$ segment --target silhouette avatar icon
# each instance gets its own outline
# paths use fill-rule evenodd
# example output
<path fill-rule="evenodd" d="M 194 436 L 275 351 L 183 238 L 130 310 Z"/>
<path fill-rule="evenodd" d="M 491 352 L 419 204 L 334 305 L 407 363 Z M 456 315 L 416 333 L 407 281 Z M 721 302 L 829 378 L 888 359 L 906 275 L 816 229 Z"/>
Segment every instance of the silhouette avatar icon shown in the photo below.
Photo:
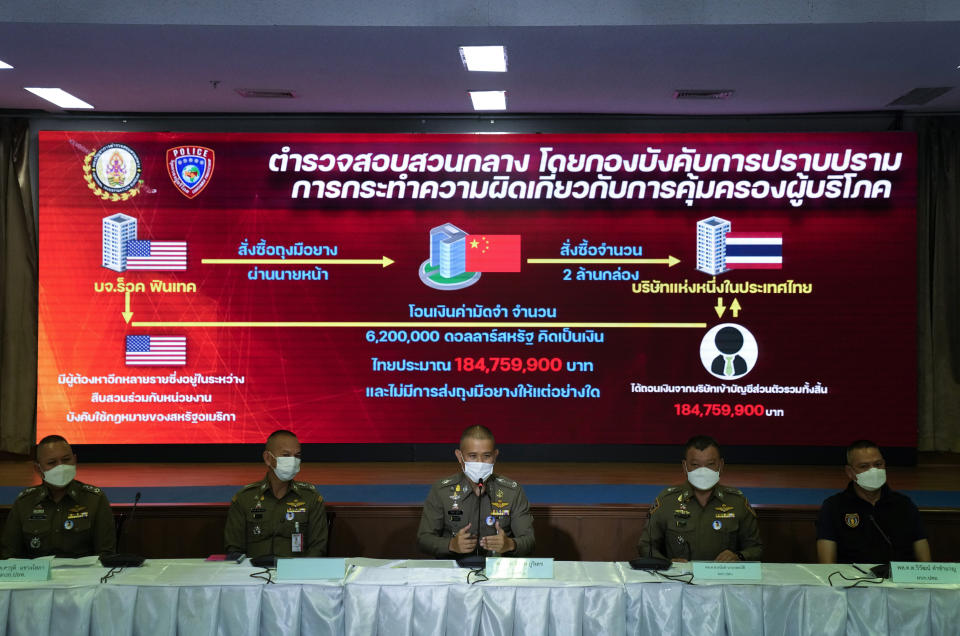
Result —
<path fill-rule="evenodd" d="M 711 363 L 711 372 L 718 376 L 729 377 L 736 377 L 747 373 L 747 362 L 739 353 L 744 343 L 744 337 L 738 329 L 729 326 L 721 329 L 715 334 L 714 343 L 721 355 L 716 356 Z"/>

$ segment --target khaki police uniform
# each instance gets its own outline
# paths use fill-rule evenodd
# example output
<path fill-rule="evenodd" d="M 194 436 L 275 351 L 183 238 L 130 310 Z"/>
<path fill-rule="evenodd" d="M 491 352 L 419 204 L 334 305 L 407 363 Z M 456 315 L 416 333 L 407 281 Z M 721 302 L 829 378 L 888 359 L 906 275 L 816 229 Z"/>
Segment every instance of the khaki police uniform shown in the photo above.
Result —
<path fill-rule="evenodd" d="M 523 490 L 516 482 L 506 477 L 494 474 L 487 481 L 484 491 L 479 498 L 474 494 L 472 483 L 463 473 L 459 473 L 437 481 L 432 487 L 424 504 L 418 531 L 418 545 L 421 551 L 438 557 L 453 558 L 461 556 L 448 550 L 451 537 L 468 524 L 472 524 L 469 533 L 479 538 L 497 534 L 496 521 L 506 535 L 515 541 L 516 549 L 504 555 L 519 557 L 531 555 L 535 546 L 532 514 Z M 491 554 L 481 547 L 480 554 Z"/>
<path fill-rule="evenodd" d="M 114 553 L 116 546 L 116 529 L 109 501 L 100 488 L 74 480 L 66 486 L 64 495 L 58 503 L 54 501 L 46 484 L 25 489 L 14 502 L 3 530 L 1 558 L 31 558 L 48 555 L 73 558 Z"/>
<path fill-rule="evenodd" d="M 328 522 L 323 498 L 312 484 L 291 480 L 287 493 L 280 499 L 275 498 L 266 475 L 263 480 L 247 485 L 234 495 L 229 510 L 224 534 L 226 550 L 241 552 L 252 558 L 269 555 L 284 557 L 302 556 L 307 557 L 322 557 L 327 554 L 328 532 Z M 294 552 L 294 536 L 298 532 L 301 536 L 300 552 Z"/>
<path fill-rule="evenodd" d="M 638 551 L 641 557 L 651 556 L 670 559 L 679 558 L 690 560 L 714 560 L 723 550 L 731 550 L 743 560 L 760 561 L 762 546 L 756 514 L 741 491 L 735 488 L 721 485 L 715 486 L 705 507 L 701 506 L 690 483 L 662 490 L 650 510 L 650 518 L 640 537 Z"/>

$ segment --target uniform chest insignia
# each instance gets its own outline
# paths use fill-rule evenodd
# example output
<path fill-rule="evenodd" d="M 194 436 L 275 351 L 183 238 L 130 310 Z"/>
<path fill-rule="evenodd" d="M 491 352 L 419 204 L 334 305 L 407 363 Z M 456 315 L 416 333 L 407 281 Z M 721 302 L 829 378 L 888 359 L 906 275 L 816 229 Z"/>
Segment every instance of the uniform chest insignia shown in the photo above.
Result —
<path fill-rule="evenodd" d="M 32 549 L 38 549 L 41 545 L 41 541 L 39 537 L 38 536 L 34 536 L 30 541 L 30 545 Z"/>
<path fill-rule="evenodd" d="M 844 515 L 844 521 L 847 526 L 851 528 L 855 528 L 859 526 L 860 522 L 860 517 L 858 513 L 850 513 Z"/>
<path fill-rule="evenodd" d="M 36 515 L 45 514 L 45 511 L 46 512 L 44 508 L 38 506 L 32 510 L 31 514 Z"/>
<path fill-rule="evenodd" d="M 295 499 L 287 502 L 287 506 L 291 508 L 298 507 L 302 507 L 306 504 L 303 500 Z"/>
<path fill-rule="evenodd" d="M 503 516 L 509 516 L 509 509 L 499 509 L 497 510 L 491 510 L 491 515 L 496 517 Z"/>
<path fill-rule="evenodd" d="M 713 529 L 716 530 L 720 530 L 722 527 L 722 523 L 719 519 L 715 519 L 712 524 Z"/>
<path fill-rule="evenodd" d="M 673 512 L 675 517 L 689 518 L 691 514 L 690 511 L 684 508 L 679 509 L 675 509 Z"/>
<path fill-rule="evenodd" d="M 492 506 L 498 508 L 503 508 L 509 506 L 508 502 L 499 501 L 490 502 Z"/>
<path fill-rule="evenodd" d="M 725 504 L 715 507 L 715 511 L 716 510 L 722 513 L 725 513 L 730 511 L 733 510 L 733 507 Z"/>
<path fill-rule="evenodd" d="M 496 496 L 498 500 L 502 500 L 504 493 L 501 488 L 496 491 Z"/>
<path fill-rule="evenodd" d="M 301 506 L 302 507 L 288 507 L 286 513 L 288 519 L 292 519 L 294 514 L 306 512 L 306 508 Z"/>
<path fill-rule="evenodd" d="M 254 535 L 259 536 L 262 532 L 261 527 L 258 525 L 253 527 L 253 533 Z"/>
<path fill-rule="evenodd" d="M 73 528 L 74 526 L 74 522 L 70 519 L 66 519 L 68 520 L 65 520 L 63 525 L 64 529 L 69 530 Z"/>
<path fill-rule="evenodd" d="M 89 514 L 86 510 L 82 512 L 76 512 L 68 514 L 67 520 L 71 520 L 89 518 Z"/>
<path fill-rule="evenodd" d="M 735 513 L 731 512 L 727 512 L 729 513 L 716 513 L 715 516 L 716 519 L 735 518 Z"/>

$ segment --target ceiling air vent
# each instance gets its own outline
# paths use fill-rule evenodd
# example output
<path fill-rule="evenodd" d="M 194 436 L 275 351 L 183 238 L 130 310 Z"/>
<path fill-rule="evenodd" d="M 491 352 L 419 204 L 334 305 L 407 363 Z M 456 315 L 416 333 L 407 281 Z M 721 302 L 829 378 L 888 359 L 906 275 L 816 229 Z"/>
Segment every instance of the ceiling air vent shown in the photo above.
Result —
<path fill-rule="evenodd" d="M 887 106 L 922 106 L 950 91 L 954 87 L 927 87 L 925 88 L 916 88 L 890 102 Z"/>
<path fill-rule="evenodd" d="M 295 94 L 292 90 L 284 89 L 265 89 L 239 88 L 236 91 L 239 95 L 245 98 L 268 99 L 290 99 L 295 98 Z"/>
<path fill-rule="evenodd" d="M 722 100 L 733 96 L 734 90 L 728 89 L 719 90 L 701 89 L 679 89 L 674 91 L 674 99 L 709 99 Z"/>

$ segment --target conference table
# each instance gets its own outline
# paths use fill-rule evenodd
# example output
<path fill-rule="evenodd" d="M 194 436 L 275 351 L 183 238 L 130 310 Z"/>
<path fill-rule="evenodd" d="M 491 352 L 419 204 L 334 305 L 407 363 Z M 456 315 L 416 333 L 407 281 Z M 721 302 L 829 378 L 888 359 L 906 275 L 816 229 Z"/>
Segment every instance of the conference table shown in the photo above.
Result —
<path fill-rule="evenodd" d="M 262 569 L 243 563 L 193 559 L 147 560 L 142 567 L 124 569 L 101 583 L 108 570 L 91 561 L 53 560 L 51 580 L 39 582 L 0 582 L 0 635 L 166 635 L 345 634 L 418 636 L 448 634 L 544 635 L 639 634 L 698 635 L 745 634 L 885 634 L 936 635 L 960 633 L 960 585 L 897 585 L 890 582 L 852 584 L 864 575 L 849 565 L 762 564 L 762 582 L 715 582 L 693 579 L 690 564 L 678 564 L 664 574 L 632 570 L 627 563 L 585 562 L 556 562 L 552 579 L 496 579 L 474 582 L 475 576 L 450 561 L 394 561 L 360 558 L 348 559 L 344 578 L 329 580 L 266 582 Z"/>

